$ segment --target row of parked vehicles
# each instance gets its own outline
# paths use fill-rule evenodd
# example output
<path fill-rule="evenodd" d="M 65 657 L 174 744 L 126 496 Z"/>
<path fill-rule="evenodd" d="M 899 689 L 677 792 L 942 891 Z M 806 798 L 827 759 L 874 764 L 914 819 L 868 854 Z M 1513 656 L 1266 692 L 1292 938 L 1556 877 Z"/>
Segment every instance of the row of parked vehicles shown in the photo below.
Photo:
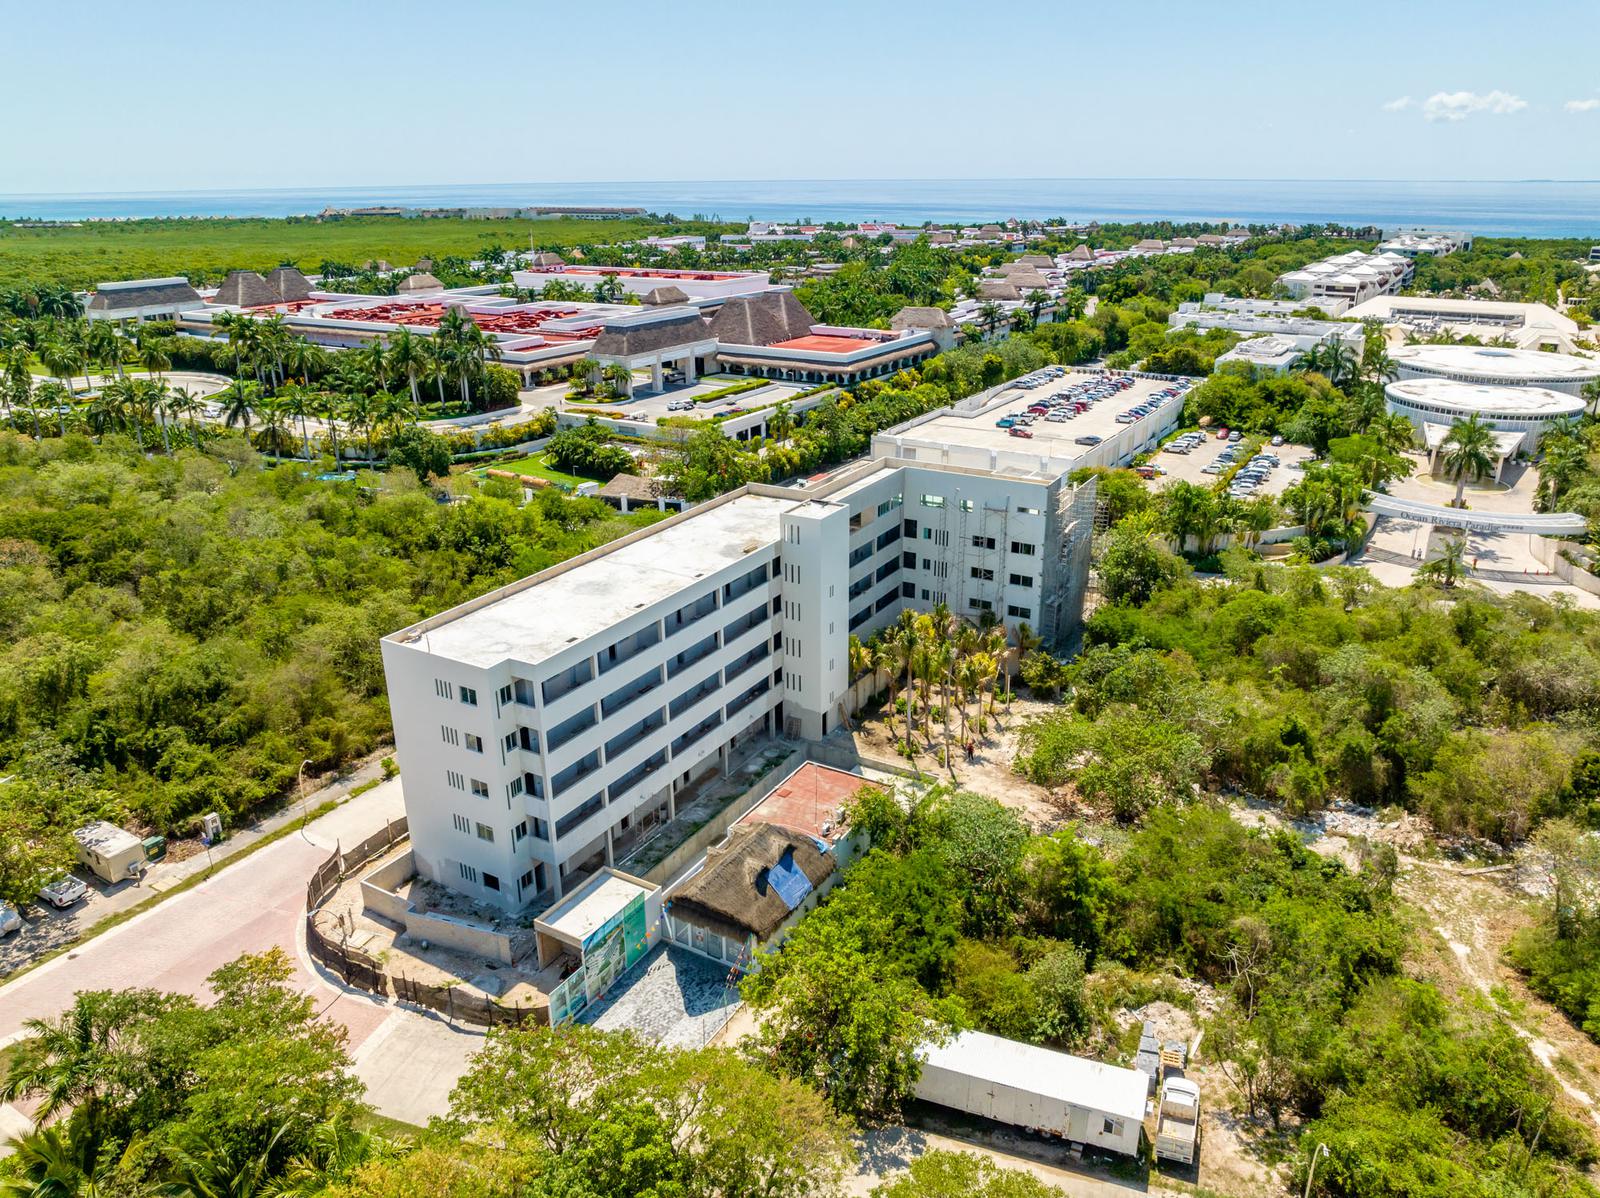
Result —
<path fill-rule="evenodd" d="M 1012 436 L 1030 438 L 1034 435 L 1031 426 L 1040 419 L 1053 423 L 1064 423 L 1087 411 L 1100 400 L 1119 394 L 1132 386 L 1134 379 L 1126 376 L 1090 376 L 1031 404 L 1024 412 L 1002 417 L 995 422 L 997 427 L 1007 429 Z M 1036 375 L 1044 375 L 1061 368 L 1051 367 L 1019 380 L 1019 384 L 1026 383 L 1026 390 L 1043 384 L 1034 380 Z M 1095 437 L 1092 442 L 1082 437 L 1077 440 L 1081 444 L 1097 444 L 1101 438 Z"/>
<path fill-rule="evenodd" d="M 1247 498 L 1268 481 L 1272 473 L 1280 464 L 1280 460 L 1276 454 L 1263 452 L 1255 455 L 1235 474 L 1229 485 L 1229 494 L 1237 498 Z M 1237 460 L 1236 448 L 1231 446 L 1219 455 L 1218 462 L 1204 468 L 1208 472 L 1220 473 Z"/>
<path fill-rule="evenodd" d="M 1182 396 L 1191 384 L 1186 380 L 1180 380 L 1157 392 L 1125 412 L 1116 417 L 1117 422 L 1123 424 L 1132 424 L 1159 410 L 1172 400 Z"/>

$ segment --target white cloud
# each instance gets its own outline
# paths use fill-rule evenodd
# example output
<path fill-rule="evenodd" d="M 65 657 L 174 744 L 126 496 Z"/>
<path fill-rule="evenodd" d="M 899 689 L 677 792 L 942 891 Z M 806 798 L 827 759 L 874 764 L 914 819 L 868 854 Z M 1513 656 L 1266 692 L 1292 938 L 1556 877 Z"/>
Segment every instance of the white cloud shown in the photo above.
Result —
<path fill-rule="evenodd" d="M 1382 106 L 1385 111 L 1394 112 L 1402 111 L 1411 107 L 1413 103 L 1412 97 L 1408 95 L 1397 98 L 1386 103 Z"/>
<path fill-rule="evenodd" d="M 1578 113 L 1600 110 L 1600 98 L 1587 98 L 1570 100 L 1566 101 L 1564 107 L 1567 112 Z"/>
<path fill-rule="evenodd" d="M 1498 89 L 1485 93 L 1465 91 L 1435 93 L 1422 103 L 1424 117 L 1430 121 L 1460 121 L 1475 113 L 1485 112 L 1496 115 L 1515 113 L 1527 107 L 1527 101 L 1513 94 Z"/>

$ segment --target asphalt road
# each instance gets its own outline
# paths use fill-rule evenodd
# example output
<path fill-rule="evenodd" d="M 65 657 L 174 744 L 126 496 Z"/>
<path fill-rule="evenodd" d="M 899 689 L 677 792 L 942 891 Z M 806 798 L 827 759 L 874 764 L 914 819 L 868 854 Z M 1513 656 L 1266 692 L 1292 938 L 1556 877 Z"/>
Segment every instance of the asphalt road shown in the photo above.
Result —
<path fill-rule="evenodd" d="M 352 844 L 404 810 L 399 780 L 379 786 L 313 822 L 301 833 L 290 835 L 223 870 L 211 878 L 0 988 L 0 1042 L 20 1030 L 26 1019 L 53 1016 L 68 1006 L 78 990 L 105 988 L 150 987 L 204 996 L 209 973 L 241 954 L 279 946 L 297 965 L 296 983 L 306 990 L 326 997 L 330 988 L 301 964 L 297 945 L 307 880 L 340 840 Z M 372 1016 L 351 1011 L 346 1021 L 353 1034 L 373 1023 Z"/>

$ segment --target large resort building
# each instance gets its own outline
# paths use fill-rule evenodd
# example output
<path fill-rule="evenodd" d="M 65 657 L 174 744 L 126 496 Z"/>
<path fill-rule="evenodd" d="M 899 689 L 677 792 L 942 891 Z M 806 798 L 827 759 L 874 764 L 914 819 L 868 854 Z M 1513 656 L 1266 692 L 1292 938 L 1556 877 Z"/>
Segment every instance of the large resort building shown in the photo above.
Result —
<path fill-rule="evenodd" d="M 868 637 L 909 608 L 919 611 L 941 602 L 968 619 L 1028 623 L 1052 646 L 1067 645 L 1079 627 L 1094 509 L 1094 483 L 1074 488 L 1062 474 L 920 465 L 885 457 L 809 490 L 752 485 L 384 638 L 382 649 L 418 872 L 444 885 L 513 911 L 557 895 L 614 858 L 618 838 L 674 817 L 679 791 L 711 771 L 725 768 L 735 745 L 761 735 L 816 741 L 839 727 L 849 686 L 848 636 Z"/>
<path fill-rule="evenodd" d="M 421 272 L 404 278 L 393 296 L 353 295 L 320 290 L 296 270 L 281 269 L 266 277 L 252 271 L 234 271 L 218 290 L 204 297 L 182 284 L 192 299 L 175 308 L 177 293 L 162 293 L 163 315 L 177 318 L 182 332 L 205 339 L 220 336 L 215 320 L 223 313 L 282 319 L 293 333 L 332 348 L 355 348 L 407 328 L 420 337 L 434 336 L 447 312 L 457 308 L 495 341 L 500 364 L 518 373 L 524 386 L 564 375 L 574 363 L 587 359 L 637 372 L 649 382 L 629 380 L 627 390 L 657 391 L 717 371 L 793 382 L 853 384 L 921 363 L 950 343 L 948 318 L 937 312 L 927 320 L 898 321 L 890 331 L 818 325 L 787 287 L 770 284 L 766 272 L 703 272 L 567 266 L 557 260 L 514 275 L 520 286 L 540 287 L 554 281 L 590 288 L 609 279 L 628 302 L 514 298 L 489 285 L 446 290 L 435 277 Z M 117 285 L 103 285 L 90 305 L 117 302 Z"/>

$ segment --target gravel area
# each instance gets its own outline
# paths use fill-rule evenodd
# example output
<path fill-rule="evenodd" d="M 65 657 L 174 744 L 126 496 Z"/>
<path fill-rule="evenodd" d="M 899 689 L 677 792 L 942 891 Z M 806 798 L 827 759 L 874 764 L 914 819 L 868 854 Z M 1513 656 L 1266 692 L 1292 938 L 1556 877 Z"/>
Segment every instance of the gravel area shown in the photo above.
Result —
<path fill-rule="evenodd" d="M 709 1042 L 740 1004 L 736 982 L 730 983 L 730 968 L 684 950 L 659 944 L 621 978 L 615 989 L 582 1012 L 577 1019 L 604 1031 L 631 1030 L 648 1041 L 670 1047 L 697 1048 Z"/>

